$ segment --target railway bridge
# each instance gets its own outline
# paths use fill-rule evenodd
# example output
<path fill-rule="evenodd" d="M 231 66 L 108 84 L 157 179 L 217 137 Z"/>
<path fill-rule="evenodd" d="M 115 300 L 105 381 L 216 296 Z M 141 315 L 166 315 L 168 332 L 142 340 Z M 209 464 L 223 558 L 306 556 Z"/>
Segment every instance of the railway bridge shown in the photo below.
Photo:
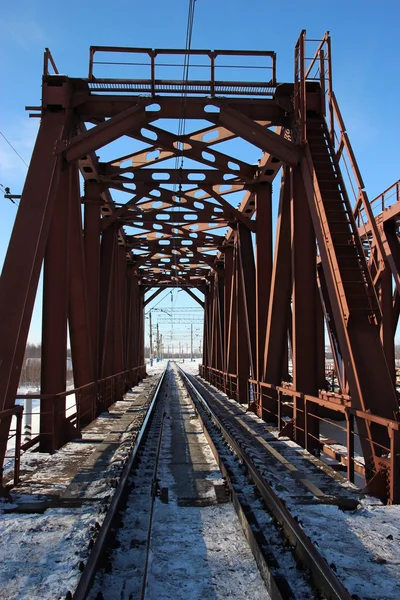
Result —
<path fill-rule="evenodd" d="M 400 502 L 399 431 L 394 342 L 400 307 L 399 182 L 370 202 L 334 91 L 330 37 L 327 33 L 320 42 L 308 41 L 304 30 L 294 48 L 294 80 L 279 82 L 274 51 L 158 50 L 143 48 L 91 47 L 88 78 L 60 75 L 50 51 L 45 52 L 41 106 L 27 107 L 40 125 L 0 281 L 0 462 L 4 460 L 11 437 L 15 443 L 15 484 L 21 452 L 34 447 L 53 454 L 145 377 L 144 336 L 144 307 L 168 286 L 182 289 L 204 308 L 203 358 L 199 375 L 315 455 L 324 452 L 336 458 L 352 482 L 356 474 L 365 477 L 366 489 L 388 503 Z M 21 436 L 22 408 L 15 401 L 42 264 L 44 273 L 40 407 L 40 433 L 25 445 Z M 338 452 L 336 440 L 320 436 L 325 421 L 340 423 L 345 441 Z M 67 326 L 69 330 L 75 389 L 66 391 Z M 335 367 L 326 381 L 326 339 L 331 347 Z M 74 392 L 77 403 L 72 415 L 66 413 L 66 397 Z M 279 192 L 279 208 L 273 208 L 272 187 Z M 258 148 L 259 162 L 247 158 Z M 176 76 L 176 65 L 183 67 L 183 75 Z"/>

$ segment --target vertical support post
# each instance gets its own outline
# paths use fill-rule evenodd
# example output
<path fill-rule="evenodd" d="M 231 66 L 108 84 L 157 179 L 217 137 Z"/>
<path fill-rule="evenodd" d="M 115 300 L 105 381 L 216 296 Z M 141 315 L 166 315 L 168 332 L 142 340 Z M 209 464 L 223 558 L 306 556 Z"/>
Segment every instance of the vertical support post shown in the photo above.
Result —
<path fill-rule="evenodd" d="M 124 371 L 127 369 L 126 359 L 127 341 L 127 335 L 128 331 L 127 324 L 127 248 L 124 246 L 120 246 L 119 249 L 120 289 L 120 311 L 121 333 L 120 356 L 121 364 L 121 370 Z"/>
<path fill-rule="evenodd" d="M 400 432 L 392 427 L 389 428 L 390 448 L 390 471 L 389 494 L 389 500 L 390 504 L 400 503 Z"/>
<path fill-rule="evenodd" d="M 115 262 L 116 264 L 115 256 L 117 249 L 117 242 L 118 228 L 114 225 L 110 225 L 103 233 L 101 243 L 101 262 L 100 285 L 100 334 L 99 341 L 100 379 L 113 374 L 114 360 L 114 302 L 115 298 L 114 287 L 116 283 Z"/>
<path fill-rule="evenodd" d="M 291 190 L 290 168 L 284 165 L 282 175 L 277 224 L 277 228 L 271 286 L 271 290 L 267 322 L 267 328 L 264 357 L 263 381 L 276 385 L 281 384 L 284 361 L 288 351 L 288 324 L 290 308 L 291 288 L 291 216 L 290 212 Z M 277 423 L 277 405 L 276 394 L 271 390 L 264 390 L 262 404 L 262 418 L 271 423 Z"/>
<path fill-rule="evenodd" d="M 395 337 L 396 329 L 393 325 L 393 305 L 392 274 L 388 264 L 386 264 L 381 278 L 380 293 L 380 301 L 382 312 L 382 318 L 380 334 L 385 354 L 386 360 L 394 386 L 396 384 L 395 363 Z"/>
<path fill-rule="evenodd" d="M 84 245 L 82 225 L 78 165 L 70 165 L 71 173 L 71 188 L 69 214 L 69 254 L 70 258 L 69 279 L 69 306 L 68 310 L 71 351 L 75 387 L 80 387 L 95 381 L 91 343 L 91 331 L 89 317 L 87 290 L 87 277 L 85 265 Z M 86 389 L 76 396 L 79 429 L 89 423 L 95 418 L 96 408 L 96 402 L 95 385 L 93 384 L 90 389 Z"/>
<path fill-rule="evenodd" d="M 14 466 L 14 485 L 18 484 L 20 477 L 20 467 L 21 447 L 22 425 L 23 411 L 21 410 L 16 413 L 16 436 L 15 443 Z"/>
<path fill-rule="evenodd" d="M 114 347 L 114 359 L 113 370 L 114 374 L 121 373 L 124 369 L 123 334 L 123 314 L 122 299 L 125 295 L 123 291 L 123 281 L 125 274 L 125 257 L 126 251 L 124 247 L 119 245 L 116 239 L 116 248 L 114 258 L 115 262 L 114 266 L 115 272 L 115 277 L 113 289 L 114 301 L 113 327 Z M 116 401 L 123 395 L 122 386 L 118 384 L 116 390 L 117 394 Z"/>
<path fill-rule="evenodd" d="M 307 109 L 306 104 L 307 100 L 306 93 L 305 64 L 305 37 L 306 33 L 304 29 L 300 36 L 299 40 L 300 44 L 299 50 L 300 70 L 300 101 L 301 119 L 300 123 L 301 133 L 301 142 L 303 143 L 307 140 L 306 125 L 306 113 Z"/>
<path fill-rule="evenodd" d="M 271 289 L 273 251 L 272 246 L 272 186 L 269 182 L 258 186 L 256 194 L 256 372 L 255 377 L 259 383 L 262 379 L 264 364 L 264 352 L 266 339 L 266 335 L 268 312 Z M 258 402 L 258 414 L 262 417 L 261 402 Z"/>
<path fill-rule="evenodd" d="M 0 410 L 6 410 L 14 405 L 35 298 L 52 215 L 57 195 L 59 177 L 61 170 L 61 158 L 54 158 L 54 143 L 69 134 L 65 111 L 51 112 L 44 107 L 37 139 L 30 164 L 13 230 L 0 279 L 0 329 L 2 333 L 0 337 Z M 0 420 L 0 472 L 6 448 L 11 418 Z M 47 85 L 43 87 L 43 106 L 46 106 L 46 95 Z M 56 89 L 63 95 L 65 87 Z"/>
<path fill-rule="evenodd" d="M 41 399 L 40 414 L 40 451 L 51 453 L 63 445 L 67 439 L 67 429 L 65 416 L 66 402 L 65 397 L 60 398 L 56 396 L 66 390 L 67 335 L 69 259 L 69 206 L 74 168 L 70 167 L 62 170 L 55 209 L 53 215 L 44 256 L 43 294 L 42 329 L 41 384 L 41 394 L 49 397 Z"/>
<path fill-rule="evenodd" d="M 238 223 L 239 259 L 238 263 L 239 269 L 239 276 L 241 279 L 241 286 L 243 297 L 244 323 L 247 336 L 249 374 L 251 369 L 252 378 L 256 377 L 256 277 L 254 256 L 251 232 L 244 224 Z"/>
<path fill-rule="evenodd" d="M 224 317 L 225 313 L 224 298 L 224 283 L 225 275 L 222 268 L 219 268 L 217 278 L 217 287 L 216 291 L 217 301 L 217 328 L 218 326 L 217 335 L 218 344 L 217 347 L 217 368 L 222 371 L 224 367 L 224 334 L 225 322 Z"/>
<path fill-rule="evenodd" d="M 133 387 L 137 382 L 137 372 L 131 371 L 137 366 L 135 353 L 136 345 L 136 329 L 138 325 L 136 318 L 137 291 L 137 279 L 132 268 L 128 268 L 127 273 L 127 300 L 126 304 L 127 308 L 127 337 L 126 360 L 126 369 L 130 371 L 128 382 L 129 387 Z"/>
<path fill-rule="evenodd" d="M 236 232 L 235 241 L 235 252 L 236 256 L 235 265 L 236 271 L 235 276 L 236 314 L 236 363 L 235 370 L 237 377 L 237 401 L 243 404 L 248 404 L 249 400 L 249 386 L 248 381 L 250 374 L 249 329 L 246 312 L 245 294 L 243 277 L 241 273 L 240 252 L 240 243 L 238 231 Z"/>
<path fill-rule="evenodd" d="M 101 198 L 101 186 L 97 183 L 85 182 L 85 194 L 83 198 L 84 208 L 84 236 L 85 270 L 88 306 L 90 326 L 90 336 L 92 355 L 92 380 L 96 381 L 99 377 L 99 297 L 100 275 L 100 252 L 101 218 L 100 210 Z"/>
<path fill-rule="evenodd" d="M 142 367 L 140 376 L 141 378 L 145 377 L 146 373 L 144 365 L 145 364 L 144 347 L 145 336 L 144 329 L 144 325 L 145 321 L 144 316 L 144 291 L 138 287 L 138 313 L 139 311 L 138 326 L 139 337 L 138 344 L 138 366 Z"/>
<path fill-rule="evenodd" d="M 346 410 L 346 426 L 347 448 L 347 477 L 349 481 L 354 482 L 354 415 Z"/>
<path fill-rule="evenodd" d="M 300 169 L 296 168 L 292 170 L 292 193 L 291 204 L 292 238 L 292 266 L 293 336 L 292 344 L 293 352 L 293 381 L 294 389 L 305 394 L 318 396 L 318 333 L 316 319 L 316 301 L 317 297 L 316 274 L 316 243 L 314 231 Z M 294 397 L 294 426 L 295 440 L 304 447 L 308 447 L 310 451 L 319 449 L 319 425 L 318 420 L 309 414 L 306 423 L 305 406 L 303 398 Z M 313 406 L 313 413 L 318 409 Z"/>
<path fill-rule="evenodd" d="M 235 338 L 232 334 L 234 307 L 233 309 L 234 294 L 233 279 L 234 275 L 233 268 L 233 246 L 228 246 L 224 249 L 225 261 L 224 296 L 224 317 L 225 321 L 224 332 L 224 364 L 223 369 L 225 372 L 225 392 L 228 396 L 232 397 L 232 390 L 230 384 L 230 380 L 229 373 L 233 373 L 231 363 L 233 359 L 231 357 L 234 346 L 232 342 Z M 234 359 L 234 364 L 236 363 L 236 359 Z"/>

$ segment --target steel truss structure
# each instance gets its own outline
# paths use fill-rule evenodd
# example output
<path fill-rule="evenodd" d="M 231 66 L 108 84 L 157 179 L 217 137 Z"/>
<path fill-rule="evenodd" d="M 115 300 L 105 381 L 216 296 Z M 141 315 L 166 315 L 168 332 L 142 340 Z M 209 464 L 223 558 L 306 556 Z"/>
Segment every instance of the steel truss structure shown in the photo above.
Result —
<path fill-rule="evenodd" d="M 41 123 L 0 282 L 0 459 L 4 458 L 13 414 L 20 432 L 21 408 L 14 405 L 40 271 L 44 263 L 42 365 L 40 402 L 41 426 L 38 440 L 42 451 L 54 451 L 144 376 L 144 306 L 167 286 L 183 287 L 205 310 L 202 376 L 253 410 L 310 451 L 321 450 L 320 421 L 329 417 L 345 419 L 348 451 L 343 458 L 350 480 L 358 468 L 354 455 L 354 435 L 360 438 L 369 490 L 392 502 L 400 501 L 398 400 L 395 389 L 394 337 L 400 306 L 400 257 L 397 232 L 398 205 L 376 217 L 373 211 L 380 201 L 369 202 L 332 86 L 330 36 L 312 46 L 303 30 L 295 49 L 294 82 L 277 84 L 275 52 L 190 51 L 190 61 L 207 72 L 198 78 L 159 77 L 168 56 L 178 60 L 186 51 L 91 47 L 88 79 L 59 75 L 50 52 L 46 50 L 41 107 L 30 107 Z M 95 69 L 126 55 L 149 70 L 145 78 L 97 78 Z M 225 61 L 237 61 L 237 73 L 244 73 L 244 60 L 262 61 L 264 81 L 224 78 Z M 72 417 L 66 417 L 66 380 L 67 322 L 69 326 L 77 408 Z M 95 153 L 121 139 L 142 142 L 141 150 L 103 160 Z M 328 392 L 325 371 L 325 322 L 334 358 L 337 388 Z M 263 153 L 257 165 L 238 157 L 233 151 L 238 140 L 256 147 Z M 272 182 L 281 174 L 279 208 L 273 249 Z M 102 52 L 118 58 L 109 62 L 96 60 Z M 189 132 L 170 125 L 178 122 L 192 124 Z M 229 199 L 242 192 L 242 201 L 237 209 Z M 128 194 L 126 202 L 112 200 L 115 192 Z M 291 354 L 292 376 L 289 382 L 288 348 Z M 16 473 L 21 446 L 16 440 Z M 204 293 L 204 303 L 191 289 Z M 81 194 L 80 175 L 85 183 Z"/>

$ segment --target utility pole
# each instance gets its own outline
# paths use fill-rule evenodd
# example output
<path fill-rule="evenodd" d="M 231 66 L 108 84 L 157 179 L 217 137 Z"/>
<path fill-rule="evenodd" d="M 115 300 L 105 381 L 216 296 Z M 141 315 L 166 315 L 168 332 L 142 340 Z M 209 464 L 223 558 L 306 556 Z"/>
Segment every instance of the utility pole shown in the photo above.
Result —
<path fill-rule="evenodd" d="M 153 352 L 152 333 L 152 314 L 150 310 L 149 315 L 149 334 L 150 352 L 150 361 L 153 357 Z"/>
<path fill-rule="evenodd" d="M 156 333 L 156 344 L 157 360 L 160 360 L 160 344 L 159 329 L 159 325 L 157 322 Z"/>
<path fill-rule="evenodd" d="M 193 324 L 191 324 L 191 361 L 193 361 Z"/>

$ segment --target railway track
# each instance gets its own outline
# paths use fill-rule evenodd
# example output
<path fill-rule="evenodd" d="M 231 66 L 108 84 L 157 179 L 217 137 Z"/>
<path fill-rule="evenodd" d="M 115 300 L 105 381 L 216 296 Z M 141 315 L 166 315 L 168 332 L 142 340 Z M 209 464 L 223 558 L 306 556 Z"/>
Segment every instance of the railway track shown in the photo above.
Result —
<path fill-rule="evenodd" d="M 290 584 L 287 571 L 288 557 L 283 555 L 281 542 L 288 544 L 292 553 L 296 558 L 297 568 L 306 574 L 313 589 L 311 597 L 321 596 L 328 599 L 351 600 L 351 596 L 302 529 L 297 520 L 292 516 L 278 496 L 262 475 L 254 460 L 235 436 L 239 433 L 233 430 L 232 421 L 223 420 L 218 412 L 218 405 L 212 402 L 212 396 L 203 386 L 200 390 L 197 380 L 179 368 L 179 372 L 187 387 L 205 429 L 221 469 L 229 482 L 238 514 L 243 511 L 242 524 L 260 569 L 267 569 L 271 577 L 269 589 L 272 597 L 293 598 L 300 597 L 296 590 L 298 583 Z M 265 516 L 257 514 L 243 493 L 244 483 L 238 478 L 237 469 L 232 468 L 232 456 L 234 462 L 238 462 L 250 479 L 258 495 L 263 499 Z M 253 530 L 264 535 L 264 539 L 273 542 L 268 546 L 269 552 L 264 553 L 265 544 L 259 544 Z M 267 527 L 262 527 L 266 515 L 269 522 Z M 271 531 L 274 527 L 278 529 L 271 536 Z"/>
<path fill-rule="evenodd" d="M 135 446 L 123 472 L 104 521 L 92 549 L 75 592 L 71 597 L 75 600 L 82 600 L 89 597 L 103 598 L 101 591 L 95 592 L 93 584 L 96 574 L 102 570 L 109 571 L 109 554 L 115 544 L 116 532 L 121 523 L 120 514 L 121 510 L 129 511 L 129 500 L 134 507 L 134 494 L 149 492 L 149 506 L 152 507 L 156 491 L 155 479 L 157 474 L 158 457 L 163 421 L 163 404 L 160 400 L 160 391 L 169 365 L 161 375 L 146 416 L 136 440 Z M 135 471 L 139 466 L 147 476 L 141 479 L 139 486 L 136 490 Z M 151 517 L 145 526 L 146 532 L 146 543 L 151 529 Z M 147 565 L 147 558 L 143 564 L 144 582 L 146 577 Z M 141 597 L 142 592 L 140 587 L 139 592 Z M 146 446 L 147 452 L 143 452 Z M 143 519 L 146 521 L 146 514 Z"/>
<path fill-rule="evenodd" d="M 185 472 L 186 467 L 179 464 L 182 474 L 175 470 L 176 482 L 166 478 L 168 488 L 164 487 L 165 464 L 174 460 L 174 447 L 180 444 L 173 421 L 178 396 L 185 429 L 197 436 L 200 432 L 192 428 L 202 428 L 224 479 L 244 533 L 256 561 L 266 589 L 259 597 L 277 600 L 294 598 L 300 600 L 322 597 L 332 599 L 350 600 L 350 596 L 300 527 L 261 475 L 253 462 L 220 419 L 194 378 L 185 373 L 173 363 L 161 377 L 136 445 L 121 478 L 111 505 L 84 569 L 73 599 L 107 600 L 111 598 L 131 599 L 135 598 L 172 597 L 181 598 L 194 597 L 189 585 L 187 594 L 183 591 L 188 584 L 183 578 L 179 585 L 181 595 L 162 592 L 152 581 L 155 560 L 160 558 L 156 546 L 163 543 L 161 520 L 168 514 L 157 508 L 172 499 L 181 512 L 173 513 L 178 521 L 186 519 L 183 507 L 205 506 L 225 502 L 222 485 L 210 486 L 210 479 L 215 476 L 215 467 L 212 476 L 204 474 L 205 469 L 202 462 L 202 474 Z M 188 478 L 192 478 L 193 493 L 179 493 L 179 487 Z M 185 560 L 185 552 L 173 556 L 174 550 L 165 549 L 165 554 L 172 553 L 171 561 Z M 185 537 L 180 529 L 178 544 L 185 545 Z M 194 416 L 189 416 L 188 401 L 193 405 Z M 214 530 L 210 538 L 221 536 L 221 531 Z M 193 458 L 192 445 L 185 453 Z M 176 570 L 176 577 L 180 577 L 183 568 Z M 171 524 L 171 537 L 177 532 Z M 200 496 L 195 490 L 203 485 Z M 189 520 L 195 527 L 193 513 Z M 166 564 L 166 571 L 176 568 Z M 212 597 L 205 592 L 198 597 Z M 221 520 L 216 527 L 224 529 Z M 248 587 L 243 596 L 234 597 L 248 597 Z"/>

